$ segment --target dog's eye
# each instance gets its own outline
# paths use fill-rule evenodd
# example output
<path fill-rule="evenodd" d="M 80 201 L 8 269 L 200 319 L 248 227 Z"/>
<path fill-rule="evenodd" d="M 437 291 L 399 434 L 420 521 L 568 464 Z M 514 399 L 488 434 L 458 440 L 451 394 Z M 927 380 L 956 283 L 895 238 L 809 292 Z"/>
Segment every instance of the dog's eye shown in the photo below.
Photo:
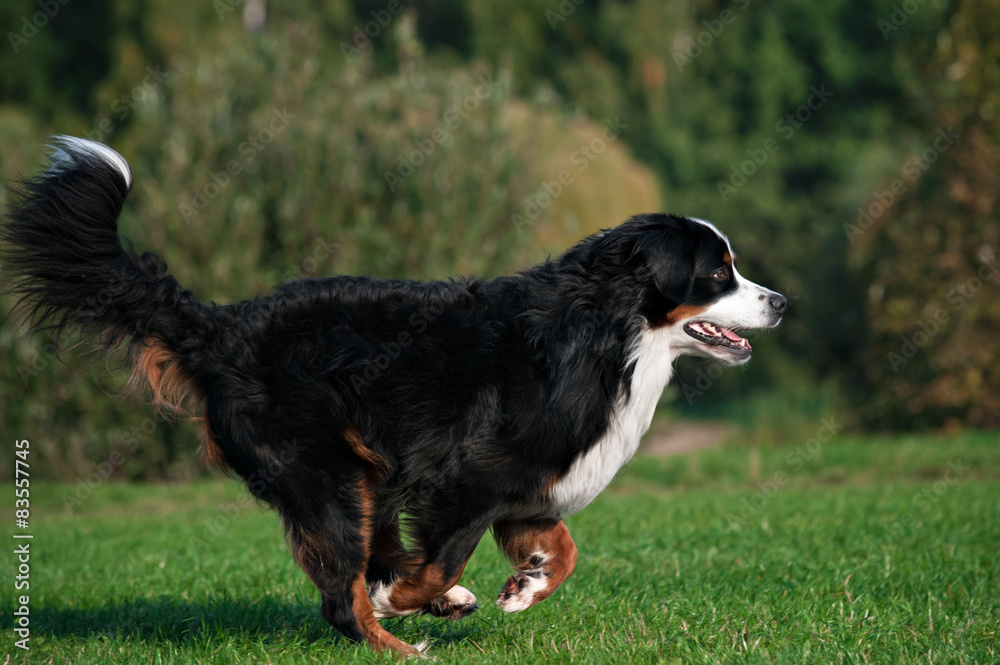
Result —
<path fill-rule="evenodd" d="M 727 279 L 728 275 L 727 271 L 725 267 L 719 267 L 712 275 L 712 279 L 722 280 Z"/>

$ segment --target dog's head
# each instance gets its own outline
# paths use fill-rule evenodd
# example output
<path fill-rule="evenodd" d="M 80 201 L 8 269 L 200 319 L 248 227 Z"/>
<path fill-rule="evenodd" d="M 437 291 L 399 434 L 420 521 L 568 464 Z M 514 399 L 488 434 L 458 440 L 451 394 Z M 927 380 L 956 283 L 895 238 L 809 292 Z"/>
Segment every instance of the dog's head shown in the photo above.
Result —
<path fill-rule="evenodd" d="M 650 326 L 669 335 L 672 355 L 693 355 L 717 359 L 729 365 L 739 365 L 749 360 L 752 350 L 749 342 L 737 332 L 778 326 L 788 303 L 782 295 L 747 280 L 736 270 L 736 257 L 726 237 L 713 225 L 703 220 L 663 215 L 646 215 L 631 221 L 635 253 L 645 265 L 649 295 L 642 312 Z"/>

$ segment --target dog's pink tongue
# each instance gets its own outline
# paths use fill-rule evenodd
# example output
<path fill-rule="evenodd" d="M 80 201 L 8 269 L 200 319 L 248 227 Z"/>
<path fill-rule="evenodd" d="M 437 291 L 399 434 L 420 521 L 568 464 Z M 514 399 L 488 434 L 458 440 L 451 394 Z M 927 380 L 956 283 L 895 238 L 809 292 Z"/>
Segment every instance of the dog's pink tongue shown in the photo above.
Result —
<path fill-rule="evenodd" d="M 749 348 L 749 342 L 735 333 L 724 327 L 720 327 L 721 331 L 726 338 L 738 344 L 742 344 Z"/>

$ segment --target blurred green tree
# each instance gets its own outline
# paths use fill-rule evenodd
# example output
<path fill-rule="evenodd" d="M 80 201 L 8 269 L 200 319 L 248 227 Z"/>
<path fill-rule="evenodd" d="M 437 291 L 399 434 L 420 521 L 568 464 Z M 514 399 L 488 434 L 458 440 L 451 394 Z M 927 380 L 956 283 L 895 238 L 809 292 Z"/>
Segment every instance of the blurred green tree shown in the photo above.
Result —
<path fill-rule="evenodd" d="M 997 214 L 1000 174 L 1000 1 L 960 1 L 932 48 L 910 63 L 909 93 L 921 139 L 891 181 L 883 181 L 845 230 L 853 241 L 850 258 L 858 280 L 867 284 L 866 321 L 870 337 L 859 355 L 858 373 L 865 385 L 858 404 L 867 422 L 883 427 L 1000 426 L 1000 337 L 995 333 L 1000 325 L 1000 219 Z"/>
<path fill-rule="evenodd" d="M 4 45 L 0 50 L 0 98 L 7 104 L 18 104 L 28 108 L 36 117 L 49 121 L 64 122 L 80 111 L 87 112 L 95 111 L 93 89 L 103 81 L 112 67 L 114 36 L 123 26 L 115 19 L 115 0 L 96 0 L 87 3 L 43 2 L 36 0 L 8 0 L 0 5 L 0 24 L 3 28 Z"/>
<path fill-rule="evenodd" d="M 162 254 L 175 277 L 205 301 L 230 302 L 267 292 L 274 284 L 297 278 L 355 274 L 430 280 L 469 274 L 487 276 L 511 272 L 564 248 L 561 237 L 545 236 L 551 217 L 566 205 L 541 204 L 524 228 L 512 222 L 538 194 L 547 174 L 533 164 L 549 158 L 538 146 L 580 140 L 596 129 L 589 123 L 562 123 L 557 112 L 541 101 L 528 104 L 511 97 L 509 73 L 483 65 L 431 66 L 420 53 L 412 13 L 394 16 L 395 43 L 404 44 L 398 72 L 376 75 L 375 52 L 367 47 L 349 55 L 332 49 L 314 25 L 286 20 L 279 29 L 248 34 L 237 25 L 169 60 L 158 77 L 142 73 L 142 93 L 130 96 L 127 124 L 99 112 L 87 135 L 109 141 L 109 119 L 116 147 L 131 161 L 136 182 L 120 223 L 120 231 L 140 248 Z M 166 428 L 141 407 L 111 403 L 110 397 L 121 390 L 125 374 L 78 376 L 80 354 L 68 351 L 64 367 L 44 338 L 24 340 L 7 323 L 1 328 L 6 362 L 0 372 L 0 395 L 19 405 L 5 416 L 11 428 L 36 429 L 39 422 L 52 424 L 39 454 L 44 468 L 61 477 L 86 473 L 92 460 L 119 458 L 113 473 L 138 477 L 182 476 L 197 472 L 196 427 Z M 646 191 L 622 186 L 622 190 L 655 201 L 652 176 L 639 170 L 620 146 L 605 158 L 621 175 L 596 167 L 591 171 L 611 180 L 638 176 L 647 183 Z M 131 445 L 135 425 L 158 429 L 141 447 Z M 550 131 L 544 143 L 535 136 L 541 126 Z M 585 185 L 587 174 L 577 174 L 578 185 Z"/>
<path fill-rule="evenodd" d="M 896 0 L 760 3 L 751 0 L 625 1 L 496 0 L 389 3 L 373 0 L 181 3 L 159 0 L 68 3 L 35 32 L 23 25 L 40 9 L 37 0 L 13 0 L 0 8 L 10 48 L 0 54 L 0 176 L 32 173 L 40 161 L 38 146 L 54 130 L 108 141 L 130 159 L 137 179 L 121 228 L 139 247 L 163 253 L 177 277 L 205 299 L 226 302 L 251 296 L 289 278 L 355 273 L 426 279 L 462 273 L 495 274 L 522 267 L 632 213 L 662 209 L 711 219 L 729 233 L 748 277 L 787 293 L 794 305 L 781 330 L 753 342 L 765 362 L 714 376 L 690 401 L 675 383 L 669 395 L 685 409 L 723 403 L 742 386 L 777 390 L 782 404 L 804 403 L 803 395 L 843 394 L 861 423 L 896 428 L 957 424 L 997 425 L 996 282 L 982 277 L 997 248 L 997 1 L 901 3 Z M 80 379 L 78 353 L 70 349 L 62 366 L 42 339 L 25 341 L 6 320 L 1 327 L 0 407 L 12 429 L 50 425 L 38 454 L 52 474 L 73 478 L 120 453 L 115 475 L 179 478 L 194 472 L 195 428 L 164 428 L 144 407 L 111 401 L 125 377 L 98 369 Z M 513 224 L 561 170 L 569 168 L 575 183 L 521 229 Z M 599 135 L 608 121 L 628 126 L 600 159 L 574 170 L 572 155 Z M 950 126 L 961 135 L 925 169 L 913 162 Z M 680 364 L 680 382 L 700 385 L 709 366 L 693 360 Z M 631 155 L 651 166 L 658 182 Z"/>
<path fill-rule="evenodd" d="M 864 339 L 864 283 L 848 266 L 844 221 L 870 193 L 870 183 L 892 173 L 913 141 L 914 108 L 907 87 L 915 75 L 910 62 L 935 40 L 947 8 L 929 2 L 886 40 L 878 22 L 891 17 L 896 2 L 847 0 L 818 3 L 805 0 L 762 5 L 748 0 L 665 3 L 659 1 L 558 3 L 536 0 L 511 2 L 465 4 L 475 56 L 512 63 L 515 89 L 528 96 L 556 94 L 593 117 L 620 115 L 631 127 L 625 139 L 638 157 L 657 170 L 668 210 L 713 220 L 729 234 L 742 259 L 743 273 L 790 295 L 794 306 L 780 332 L 763 338 L 757 346 L 771 361 L 746 368 L 754 385 L 795 394 L 804 386 L 839 380 L 846 393 L 854 390 L 851 369 Z M 744 378 L 730 372 L 718 378 L 703 399 L 725 399 Z M 686 361 L 681 364 L 680 380 L 693 380 L 701 363 Z M 428 48 L 450 49 L 450 45 L 429 43 Z"/>

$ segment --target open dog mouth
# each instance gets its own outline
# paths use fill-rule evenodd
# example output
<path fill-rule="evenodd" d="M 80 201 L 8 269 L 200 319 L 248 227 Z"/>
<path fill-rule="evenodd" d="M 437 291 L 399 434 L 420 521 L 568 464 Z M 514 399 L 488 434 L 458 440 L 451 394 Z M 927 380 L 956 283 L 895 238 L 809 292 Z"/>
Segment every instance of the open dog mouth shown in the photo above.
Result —
<path fill-rule="evenodd" d="M 692 322 L 684 326 L 684 331 L 699 341 L 710 346 L 720 346 L 740 357 L 748 357 L 752 351 L 751 346 L 747 339 L 743 338 L 728 328 L 705 322 Z"/>

